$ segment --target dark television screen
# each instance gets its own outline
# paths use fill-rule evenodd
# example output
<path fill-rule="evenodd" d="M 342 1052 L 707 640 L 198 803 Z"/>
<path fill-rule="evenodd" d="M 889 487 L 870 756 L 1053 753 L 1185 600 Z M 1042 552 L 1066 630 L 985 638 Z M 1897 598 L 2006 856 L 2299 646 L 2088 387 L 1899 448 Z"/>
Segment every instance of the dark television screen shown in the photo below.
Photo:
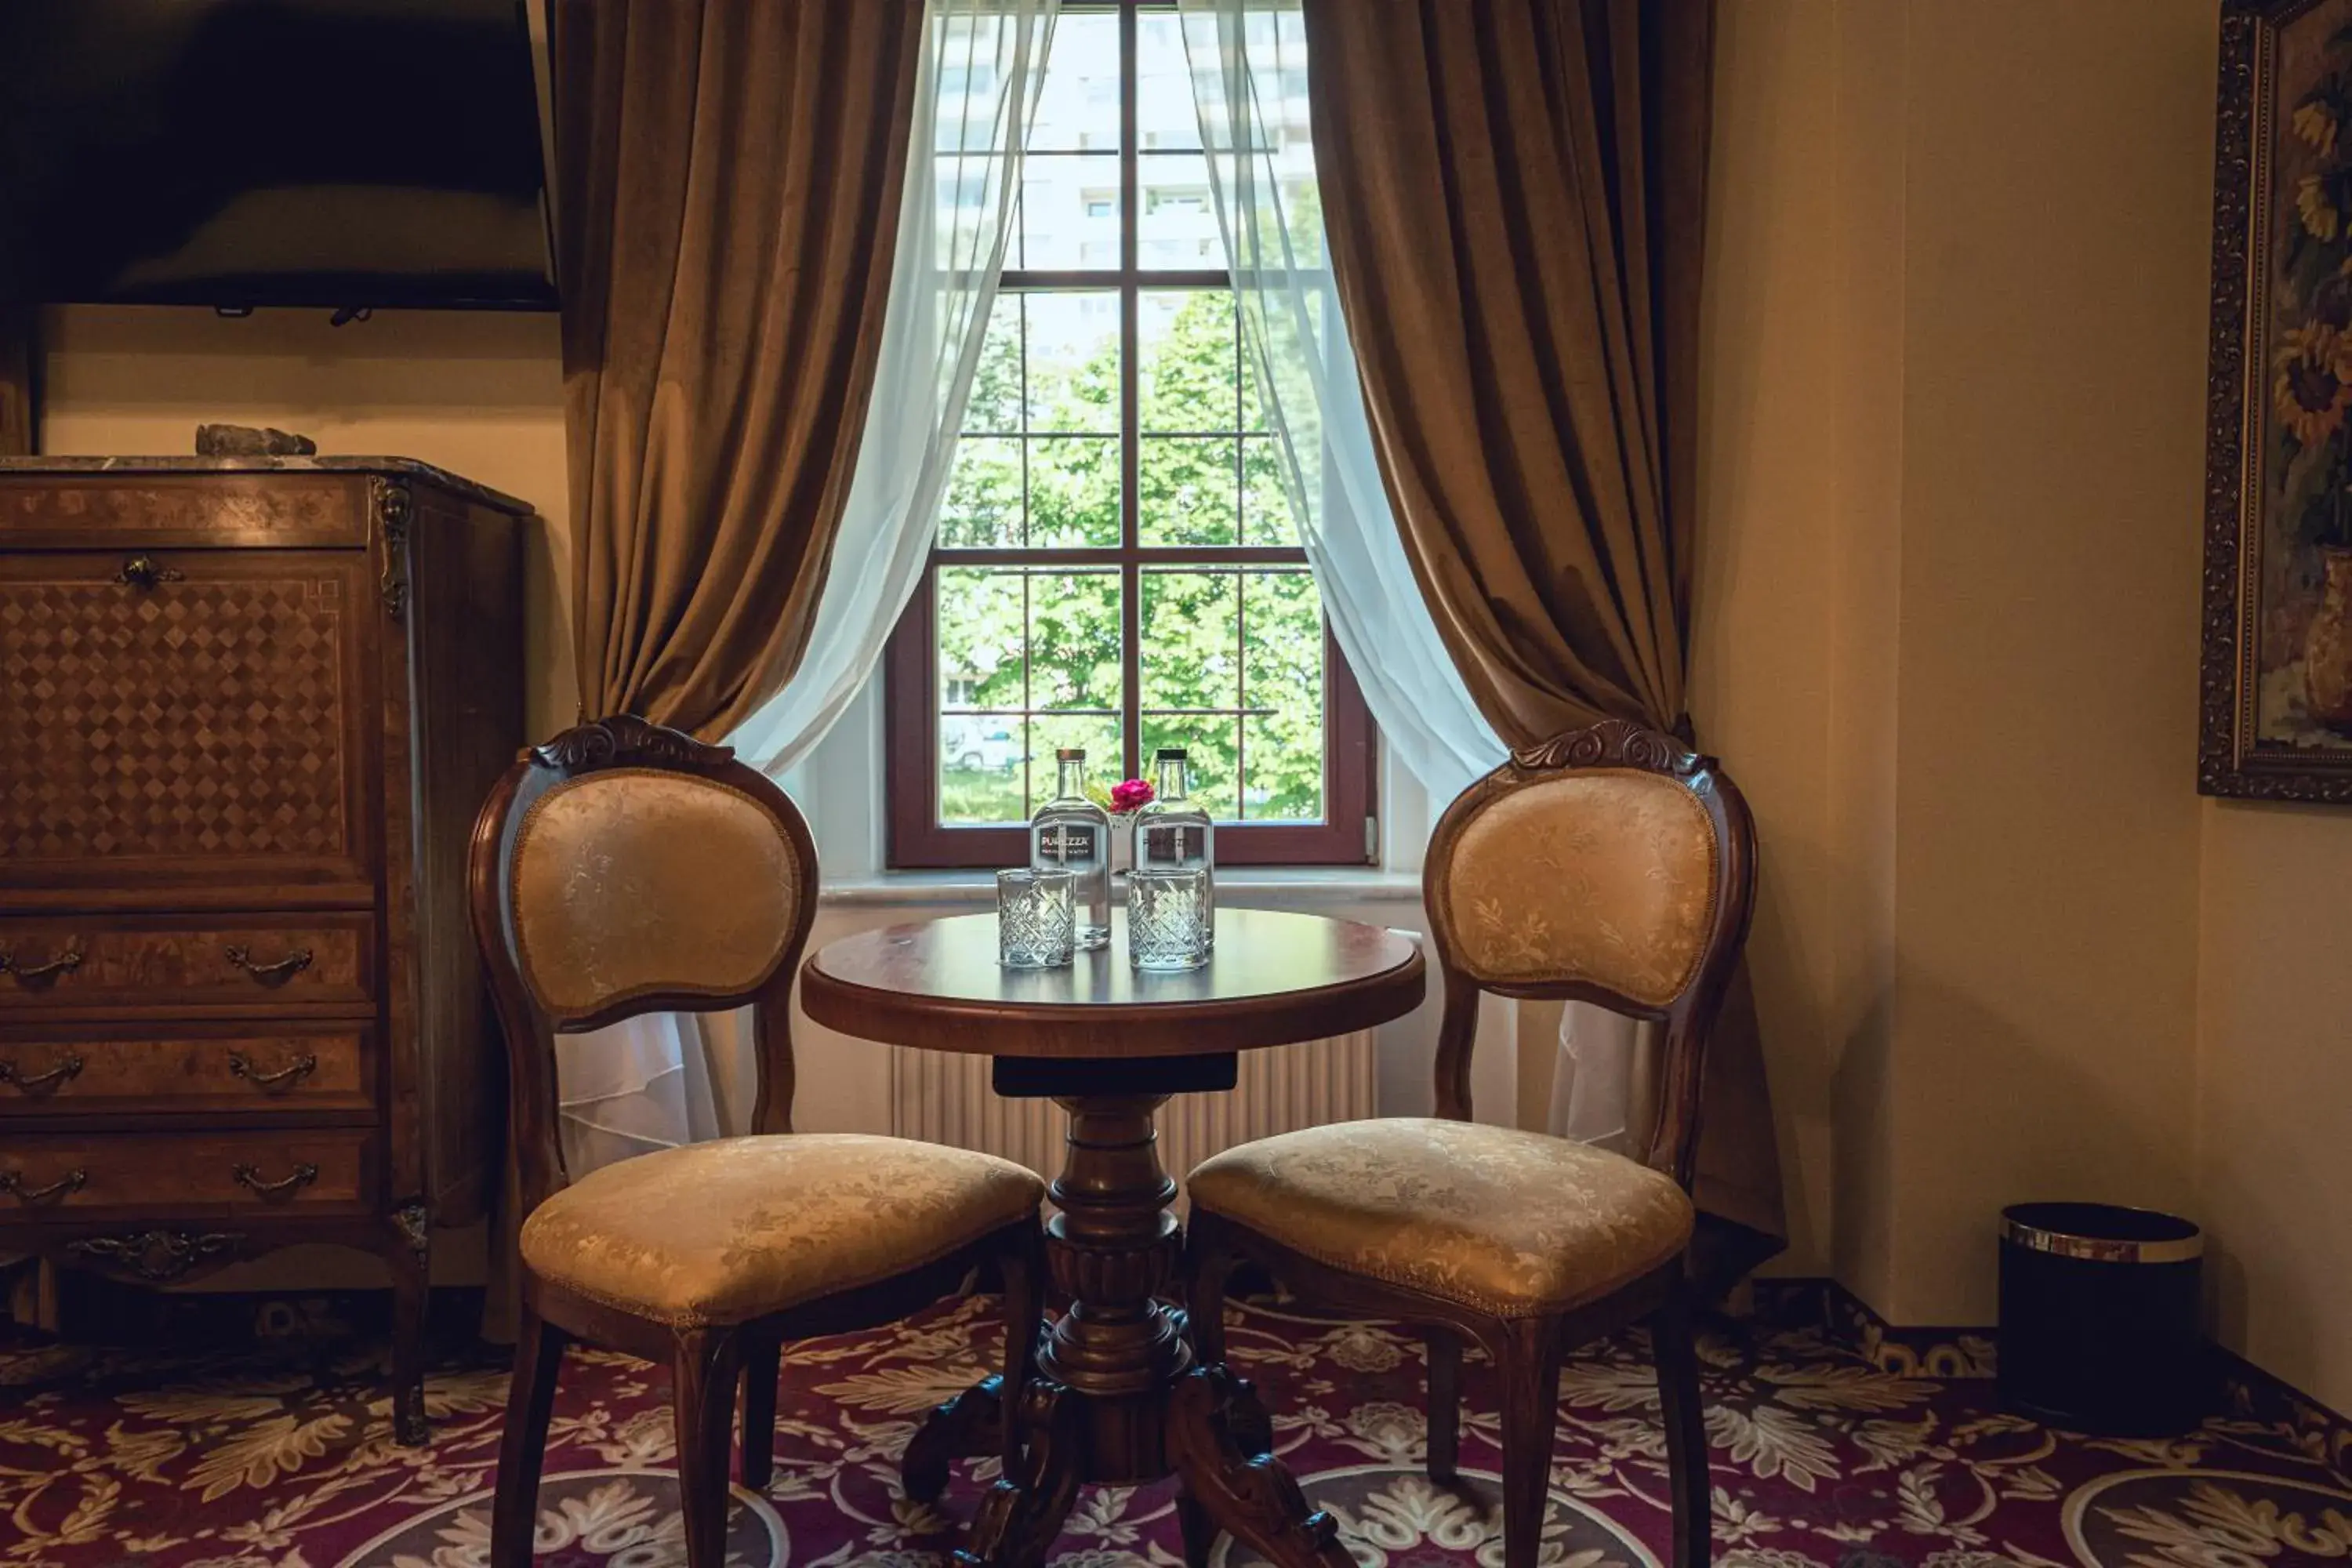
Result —
<path fill-rule="evenodd" d="M 0 0 L 0 300 L 360 307 L 410 305 L 545 308 L 556 302 L 543 197 L 544 172 L 531 42 L 523 0 Z"/>

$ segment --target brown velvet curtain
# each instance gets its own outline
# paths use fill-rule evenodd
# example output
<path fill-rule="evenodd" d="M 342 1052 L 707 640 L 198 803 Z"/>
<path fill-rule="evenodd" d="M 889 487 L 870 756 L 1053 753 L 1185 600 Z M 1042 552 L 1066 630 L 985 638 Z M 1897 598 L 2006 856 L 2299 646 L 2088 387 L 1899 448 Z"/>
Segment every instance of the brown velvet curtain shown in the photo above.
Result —
<path fill-rule="evenodd" d="M 718 740 L 786 681 L 805 646 L 866 415 L 891 268 L 921 33 L 921 5 L 800 0 L 559 0 L 553 16 L 558 261 L 562 279 L 577 674 L 584 713 L 629 712 Z"/>
<path fill-rule="evenodd" d="M 1312 126 L 1333 271 L 1359 364 L 1376 450 L 1409 558 L 1446 645 L 1479 707 L 1507 744 L 1521 745 L 1613 715 L 1689 734 L 1685 687 L 1693 545 L 1698 314 L 1713 44 L 1713 0 L 1307 0 Z M 1748 993 L 1742 984 L 1711 1048 L 1698 1186 L 1702 1205 L 1751 1233 L 1741 1264 L 1769 1252 L 1784 1231 L 1776 1151 Z"/>

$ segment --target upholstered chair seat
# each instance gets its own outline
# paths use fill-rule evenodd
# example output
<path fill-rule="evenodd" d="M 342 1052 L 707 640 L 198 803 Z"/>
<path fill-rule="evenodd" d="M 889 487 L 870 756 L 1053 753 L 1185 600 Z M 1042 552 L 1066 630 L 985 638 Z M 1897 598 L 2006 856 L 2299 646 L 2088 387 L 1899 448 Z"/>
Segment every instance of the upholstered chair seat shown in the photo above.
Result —
<path fill-rule="evenodd" d="M 1682 1252 L 1693 1231 L 1695 1208 L 1673 1176 L 1619 1154 L 1538 1133 L 1444 1120 L 1397 1119 L 1324 1126 L 1262 1140 L 1213 1157 L 1193 1171 L 1187 1187 L 1195 1212 L 1215 1213 L 1312 1260 L 1507 1319 L 1566 1311 L 1649 1275 Z"/>
<path fill-rule="evenodd" d="M 675 1329 L 737 1324 L 912 1271 L 962 1249 L 1035 1212 L 1045 1189 L 1033 1172 L 994 1156 L 894 1138 L 855 1134 L 800 1134 L 789 1138 L 740 1137 L 682 1146 L 598 1168 L 541 1204 L 521 1228 L 520 1254 L 535 1276 L 581 1297 Z"/>

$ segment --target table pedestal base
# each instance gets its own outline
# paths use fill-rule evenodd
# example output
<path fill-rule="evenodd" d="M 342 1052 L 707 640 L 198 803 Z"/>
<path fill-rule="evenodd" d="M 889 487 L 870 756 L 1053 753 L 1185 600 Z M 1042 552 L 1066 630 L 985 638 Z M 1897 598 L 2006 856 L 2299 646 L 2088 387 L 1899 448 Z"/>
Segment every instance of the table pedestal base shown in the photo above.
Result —
<path fill-rule="evenodd" d="M 937 1497 L 954 1455 L 1007 1452 L 1005 1472 L 984 1497 L 959 1563 L 968 1568 L 1029 1568 L 1044 1560 L 1083 1483 L 1139 1484 L 1177 1474 L 1183 1487 L 1179 1504 L 1188 1564 L 1202 1564 L 1220 1527 L 1284 1568 L 1353 1568 L 1329 1515 L 1309 1509 L 1295 1480 L 1272 1453 L 1272 1425 L 1247 1384 L 1221 1364 L 1195 1365 L 1182 1312 L 1163 1303 L 1181 1256 L 1181 1231 L 1171 1206 L 1177 1190 L 1160 1163 L 1151 1119 L 1164 1093 L 1075 1096 L 1058 1100 L 1070 1114 L 1067 1162 L 1050 1191 L 1061 1212 L 1047 1227 L 1047 1256 L 1054 1280 L 1073 1305 L 1042 1337 L 1035 1374 L 1013 1410 L 1004 1410 L 1001 1380 L 990 1379 L 937 1410 L 909 1446 L 901 1470 L 910 1496 Z"/>

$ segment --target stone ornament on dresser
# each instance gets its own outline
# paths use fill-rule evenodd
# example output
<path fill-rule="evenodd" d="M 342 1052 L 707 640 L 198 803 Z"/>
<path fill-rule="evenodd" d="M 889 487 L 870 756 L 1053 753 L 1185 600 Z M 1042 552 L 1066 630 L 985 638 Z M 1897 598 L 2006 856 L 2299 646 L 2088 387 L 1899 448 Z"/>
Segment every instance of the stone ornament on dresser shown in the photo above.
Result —
<path fill-rule="evenodd" d="M 178 1283 L 239 1258 L 306 1241 L 361 1247 L 383 1259 L 395 1288 L 393 1423 L 402 1442 L 424 1440 L 421 1341 L 432 1229 L 480 1219 L 498 1159 L 485 1002 L 457 877 L 474 806 L 521 738 L 520 502 L 405 458 L 235 458 L 0 459 L 0 740 L 12 785 L 0 799 L 0 1255 L 27 1251 L 145 1283 Z"/>
<path fill-rule="evenodd" d="M 317 455 L 317 445 L 310 437 L 269 427 L 255 427 L 216 423 L 199 424 L 195 435 L 195 455 L 205 458 L 306 457 Z"/>

